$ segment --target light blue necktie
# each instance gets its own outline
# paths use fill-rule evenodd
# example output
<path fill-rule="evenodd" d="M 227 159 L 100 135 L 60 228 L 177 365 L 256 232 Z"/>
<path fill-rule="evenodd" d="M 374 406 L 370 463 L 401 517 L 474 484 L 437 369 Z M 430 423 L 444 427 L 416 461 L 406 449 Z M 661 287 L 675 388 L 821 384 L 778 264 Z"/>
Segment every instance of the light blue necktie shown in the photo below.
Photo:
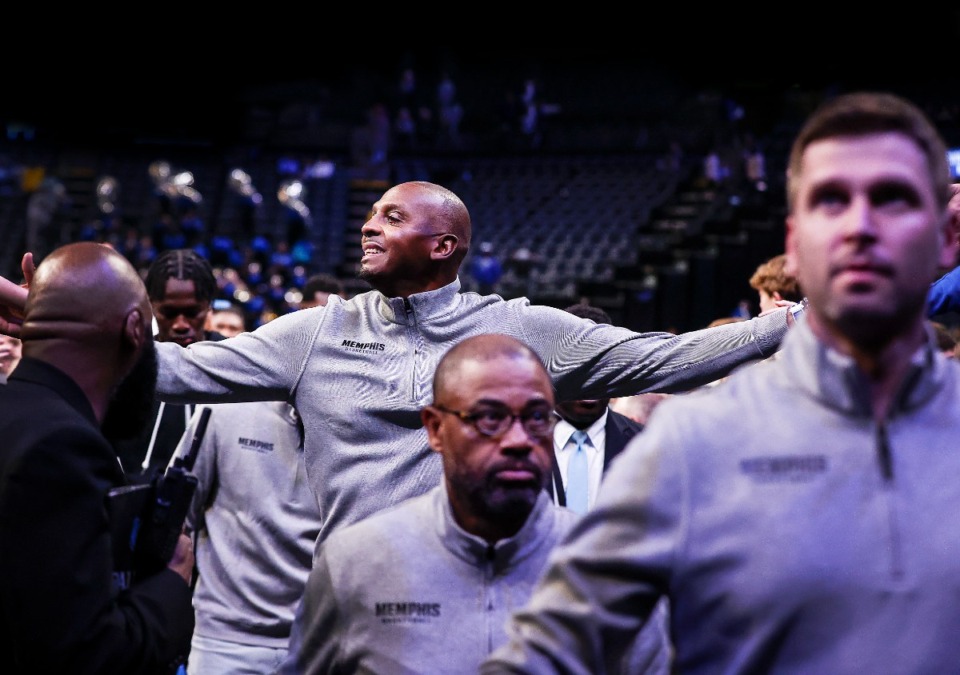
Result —
<path fill-rule="evenodd" d="M 576 447 L 569 459 L 567 466 L 567 476 L 566 499 L 568 508 L 582 514 L 586 512 L 588 507 L 588 462 L 587 455 L 584 445 L 590 441 L 585 431 L 578 430 L 573 433 L 572 438 L 576 443 Z"/>

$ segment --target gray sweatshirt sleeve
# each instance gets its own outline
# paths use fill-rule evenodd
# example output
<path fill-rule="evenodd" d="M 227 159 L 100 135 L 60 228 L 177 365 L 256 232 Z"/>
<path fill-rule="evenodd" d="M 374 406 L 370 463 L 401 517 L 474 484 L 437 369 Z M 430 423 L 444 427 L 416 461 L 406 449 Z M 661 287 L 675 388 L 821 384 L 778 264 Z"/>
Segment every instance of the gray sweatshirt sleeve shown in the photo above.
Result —
<path fill-rule="evenodd" d="M 768 357 L 776 352 L 787 331 L 786 308 L 749 320 L 678 334 L 663 332 L 638 333 L 622 327 L 594 323 L 550 306 L 517 306 L 522 313 L 523 340 L 539 354 L 556 382 L 557 400 L 626 396 L 652 391 L 670 393 L 687 391 L 724 377 L 741 365 Z"/>
<path fill-rule="evenodd" d="M 296 386 L 323 316 L 323 308 L 317 307 L 280 316 L 257 329 L 220 341 L 202 341 L 185 348 L 169 342 L 157 342 L 159 366 L 157 390 L 161 400 L 178 403 L 229 402 L 268 400 L 288 400 L 290 391 Z"/>

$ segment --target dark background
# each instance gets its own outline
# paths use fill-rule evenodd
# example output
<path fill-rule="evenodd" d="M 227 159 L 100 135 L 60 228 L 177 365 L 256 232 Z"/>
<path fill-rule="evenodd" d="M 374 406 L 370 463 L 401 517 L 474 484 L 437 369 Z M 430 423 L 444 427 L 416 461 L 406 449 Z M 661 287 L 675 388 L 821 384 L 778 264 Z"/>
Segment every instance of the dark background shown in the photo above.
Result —
<path fill-rule="evenodd" d="M 246 111 L 252 106 L 277 106 L 292 101 L 322 101 L 333 115 L 379 96 L 384 83 L 392 83 L 403 64 L 412 64 L 428 78 L 443 69 L 451 70 L 462 91 L 472 72 L 501 73 L 505 78 L 600 69 L 621 81 L 625 106 L 638 94 L 631 87 L 630 73 L 654 70 L 694 86 L 719 87 L 741 99 L 763 100 L 791 87 L 859 86 L 900 90 L 940 88 L 948 95 L 960 98 L 960 9 L 916 9 L 899 5 L 886 10 L 865 5 L 857 15 L 831 8 L 784 6 L 769 9 L 697 8 L 687 6 L 596 8 L 588 15 L 583 5 L 565 13 L 552 6 L 538 14 L 518 15 L 518 8 L 454 8 L 414 13 L 407 7 L 364 8 L 334 16 L 321 9 L 299 12 L 266 4 L 228 15 L 206 15 L 182 8 L 146 10 L 145 16 L 66 14 L 67 10 L 37 9 L 35 15 L 7 22 L 14 39 L 3 47 L 3 92 L 0 120 L 30 123 L 52 139 L 125 142 L 150 137 L 229 143 L 243 135 Z"/>

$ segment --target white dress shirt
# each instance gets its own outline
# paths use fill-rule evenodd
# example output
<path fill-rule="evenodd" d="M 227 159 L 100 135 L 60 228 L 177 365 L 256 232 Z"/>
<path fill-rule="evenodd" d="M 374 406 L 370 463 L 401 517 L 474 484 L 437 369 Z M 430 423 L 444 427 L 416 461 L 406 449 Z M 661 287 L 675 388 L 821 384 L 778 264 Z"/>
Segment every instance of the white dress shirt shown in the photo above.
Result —
<path fill-rule="evenodd" d="M 592 508 L 596 500 L 602 478 L 605 443 L 605 424 L 607 419 L 608 411 L 604 411 L 600 418 L 585 430 L 591 442 L 584 447 L 588 461 L 588 508 Z M 554 429 L 554 448 L 565 490 L 567 479 L 567 467 L 571 456 L 576 449 L 576 442 L 572 439 L 572 435 L 577 429 L 560 417 Z M 553 498 L 557 501 L 556 491 Z"/>

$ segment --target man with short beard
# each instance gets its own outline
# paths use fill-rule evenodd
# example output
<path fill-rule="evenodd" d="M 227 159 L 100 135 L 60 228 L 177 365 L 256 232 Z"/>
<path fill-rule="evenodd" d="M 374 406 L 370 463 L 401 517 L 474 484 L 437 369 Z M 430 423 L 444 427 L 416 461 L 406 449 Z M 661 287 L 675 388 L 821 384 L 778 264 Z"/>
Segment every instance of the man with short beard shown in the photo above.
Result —
<path fill-rule="evenodd" d="M 190 539 L 181 535 L 171 561 L 160 571 L 126 585 L 118 584 L 106 497 L 109 490 L 127 483 L 112 447 L 100 428 L 110 418 L 114 433 L 125 436 L 136 432 L 156 383 L 156 359 L 151 332 L 151 309 L 143 283 L 129 261 L 112 249 L 89 241 L 57 248 L 37 268 L 25 308 L 22 327 L 22 360 L 0 391 L 0 585 L 0 646 L 4 673 L 170 673 L 186 654 L 193 625 L 190 586 L 194 558 Z"/>
<path fill-rule="evenodd" d="M 433 382 L 433 402 L 420 412 L 432 448 L 442 459 L 444 481 L 427 493 L 332 533 L 320 546 L 293 629 L 289 659 L 279 672 L 314 673 L 345 672 L 412 672 L 473 673 L 492 647 L 505 642 L 504 626 L 509 613 L 524 602 L 552 547 L 577 519 L 573 512 L 555 505 L 544 489 L 551 465 L 554 397 L 550 377 L 534 352 L 512 337 L 490 334 L 468 338 L 452 348 L 439 362 Z"/>
<path fill-rule="evenodd" d="M 688 674 L 745 673 L 957 673 L 960 581 L 960 452 L 960 363 L 941 354 L 927 316 L 929 289 L 939 270 L 957 259 L 958 239 L 950 217 L 952 192 L 945 141 L 922 108 L 888 92 L 853 92 L 826 98 L 808 118 L 793 141 L 787 166 L 786 273 L 796 276 L 809 304 L 773 361 L 736 371 L 722 385 L 666 400 L 611 466 L 596 504 L 555 551 L 528 603 L 510 619 L 509 639 L 478 671 L 484 674 L 606 673 L 663 597 L 669 599 L 675 672 Z"/>
<path fill-rule="evenodd" d="M 128 376 L 120 383 L 111 399 L 101 428 L 105 436 L 112 441 L 122 441 L 137 437 L 152 419 L 152 410 L 156 399 L 157 355 L 154 342 L 150 341 L 144 344 L 142 354 Z"/>

